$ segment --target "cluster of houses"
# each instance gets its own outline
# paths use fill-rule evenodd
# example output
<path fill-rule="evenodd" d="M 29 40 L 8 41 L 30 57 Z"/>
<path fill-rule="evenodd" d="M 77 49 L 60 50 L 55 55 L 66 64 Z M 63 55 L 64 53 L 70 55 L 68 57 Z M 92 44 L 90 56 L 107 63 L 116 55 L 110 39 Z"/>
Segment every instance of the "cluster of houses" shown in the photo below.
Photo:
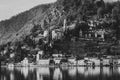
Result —
<path fill-rule="evenodd" d="M 102 56 L 101 58 L 95 57 L 84 57 L 80 59 L 75 59 L 77 58 L 72 56 L 60 54 L 53 54 L 52 57 L 51 57 L 47 59 L 43 59 L 42 57 L 44 53 L 43 51 L 39 51 L 37 55 L 36 56 L 36 61 L 31 63 L 30 63 L 28 58 L 24 58 L 24 60 L 19 63 L 13 64 L 12 63 L 8 64 L 8 67 L 20 66 L 24 67 L 33 66 L 31 67 L 36 66 L 47 66 L 45 67 L 49 66 L 47 67 L 52 66 L 64 66 L 62 67 L 67 66 L 89 66 L 93 67 L 98 66 L 120 66 L 120 59 L 118 57 L 112 56 Z"/>

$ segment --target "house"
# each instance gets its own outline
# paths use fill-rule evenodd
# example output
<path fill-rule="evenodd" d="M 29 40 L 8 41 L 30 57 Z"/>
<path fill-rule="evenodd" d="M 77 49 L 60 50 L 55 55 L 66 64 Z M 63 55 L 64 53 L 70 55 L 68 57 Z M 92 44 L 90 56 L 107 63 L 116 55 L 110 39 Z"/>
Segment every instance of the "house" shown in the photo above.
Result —
<path fill-rule="evenodd" d="M 45 30 L 43 34 L 44 37 L 47 37 L 49 35 L 49 31 L 47 30 Z"/>
<path fill-rule="evenodd" d="M 38 51 L 38 54 L 36 56 L 36 61 L 37 65 L 46 66 L 48 66 L 50 62 L 50 60 L 48 59 L 42 59 L 44 52 L 42 50 Z"/>
<path fill-rule="evenodd" d="M 52 31 L 52 40 L 56 40 L 61 39 L 64 34 L 62 33 L 64 32 L 59 29 L 56 29 Z"/>
<path fill-rule="evenodd" d="M 10 58 L 12 58 L 16 55 L 13 53 L 12 53 L 10 54 Z"/>
<path fill-rule="evenodd" d="M 55 58 L 62 57 L 64 56 L 61 54 L 53 54 L 52 56 Z"/>
<path fill-rule="evenodd" d="M 42 55 L 44 54 L 43 51 L 38 51 L 38 54 L 36 56 L 36 61 L 40 61 L 38 60 L 42 59 Z"/>
<path fill-rule="evenodd" d="M 56 39 L 57 38 L 57 34 L 54 29 L 52 32 L 52 40 Z"/>
<path fill-rule="evenodd" d="M 49 66 L 50 60 L 48 59 L 39 59 L 41 60 L 37 61 L 37 65 L 40 66 Z"/>
<path fill-rule="evenodd" d="M 109 64 L 109 59 L 105 58 L 102 60 L 102 62 L 103 66 L 107 66 L 111 64 Z"/>
<path fill-rule="evenodd" d="M 89 60 L 94 63 L 94 66 L 100 66 L 100 60 L 97 58 L 93 58 L 89 59 Z"/>
<path fill-rule="evenodd" d="M 61 58 L 55 58 L 54 60 L 55 64 L 60 64 L 61 60 Z"/>
<path fill-rule="evenodd" d="M 54 54 L 52 55 L 54 59 L 53 59 L 55 63 L 56 64 L 60 64 L 61 61 L 63 56 L 62 54 Z"/>
<path fill-rule="evenodd" d="M 28 60 L 29 62 L 28 58 L 24 58 L 24 59 L 25 60 L 21 61 L 21 65 L 25 67 L 29 66 L 29 64 Z"/>
<path fill-rule="evenodd" d="M 105 30 L 103 29 L 98 29 L 100 30 L 96 30 L 95 33 L 95 38 L 100 38 L 104 40 L 105 36 Z"/>
<path fill-rule="evenodd" d="M 85 64 L 84 62 L 84 65 L 95 66 L 100 66 L 100 60 L 98 58 L 88 57 L 90 58 L 86 57 L 84 59 Z"/>
<path fill-rule="evenodd" d="M 77 65 L 81 66 L 85 66 L 85 64 L 84 60 L 78 60 L 77 63 Z"/>
<path fill-rule="evenodd" d="M 8 66 L 8 68 L 13 67 L 14 67 L 14 64 L 13 63 L 9 63 Z"/>
<path fill-rule="evenodd" d="M 77 63 L 76 58 L 68 58 L 68 63 L 69 61 L 70 65 L 77 65 Z"/>

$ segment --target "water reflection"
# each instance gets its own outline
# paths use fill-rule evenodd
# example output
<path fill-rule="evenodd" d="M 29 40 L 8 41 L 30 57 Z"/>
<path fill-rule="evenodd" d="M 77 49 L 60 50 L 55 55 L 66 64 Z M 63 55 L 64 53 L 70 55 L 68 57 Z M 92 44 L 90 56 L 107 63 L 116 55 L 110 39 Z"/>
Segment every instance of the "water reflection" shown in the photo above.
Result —
<path fill-rule="evenodd" d="M 41 67 L 34 68 L 32 67 L 19 67 L 17 68 L 1 68 L 1 72 L 0 73 L 1 73 L 0 78 L 2 80 L 81 80 L 79 79 L 84 80 L 108 80 L 108 79 L 112 80 L 116 80 L 120 79 L 120 67 L 111 68 L 109 67 L 102 67 L 104 68 L 96 67 L 92 68 L 94 67 L 67 67 L 57 68 Z"/>
<path fill-rule="evenodd" d="M 36 70 L 37 80 L 44 80 L 43 77 L 45 76 L 49 76 L 50 73 L 49 68 L 45 68 L 43 67 L 41 68 L 36 68 Z"/>
<path fill-rule="evenodd" d="M 54 80 L 62 80 L 62 73 L 60 69 L 61 68 L 57 68 L 54 70 L 53 79 Z"/>

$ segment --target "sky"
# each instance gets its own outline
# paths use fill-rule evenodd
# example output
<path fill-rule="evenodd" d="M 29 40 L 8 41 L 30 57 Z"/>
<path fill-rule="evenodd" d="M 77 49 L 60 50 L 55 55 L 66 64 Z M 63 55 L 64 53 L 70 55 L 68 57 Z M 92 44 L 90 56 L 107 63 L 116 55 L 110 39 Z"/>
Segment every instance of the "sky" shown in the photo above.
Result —
<path fill-rule="evenodd" d="M 38 4 L 43 4 L 57 1 L 55 0 L 0 0 L 0 21 L 3 20 L 8 19 L 13 16 L 19 13 L 23 12 L 32 8 L 35 6 L 40 5 Z M 105 0 L 108 1 L 114 1 L 112 0 Z"/>
<path fill-rule="evenodd" d="M 57 1 L 55 0 L 0 0 L 0 20 L 3 20 L 8 19 L 13 16 L 19 13 L 23 12 L 32 8 L 35 6 L 40 5 L 38 4 L 43 4 Z"/>

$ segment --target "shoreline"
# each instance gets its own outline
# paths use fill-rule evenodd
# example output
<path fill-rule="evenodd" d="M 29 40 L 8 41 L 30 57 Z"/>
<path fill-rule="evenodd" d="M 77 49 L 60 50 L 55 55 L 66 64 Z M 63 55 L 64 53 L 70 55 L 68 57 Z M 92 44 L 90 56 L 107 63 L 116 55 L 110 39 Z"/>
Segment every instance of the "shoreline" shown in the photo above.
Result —
<path fill-rule="evenodd" d="M 60 67 L 94 67 L 92 68 L 97 67 L 102 67 L 100 68 L 104 67 L 108 67 L 112 68 L 116 67 L 120 67 L 120 65 L 111 66 L 109 65 L 104 65 L 102 66 L 98 65 L 94 66 L 90 65 L 64 65 L 66 66 L 58 65 L 36 65 L 32 66 L 34 65 L 30 66 L 17 66 L 13 65 L 15 66 L 2 65 L 0 67 L 3 68 L 13 68 L 22 67 L 20 68 L 25 67 L 27 68 L 31 67 L 29 68 L 34 67 L 34 68 L 43 67 L 48 67 L 52 68 L 53 66 L 53 68 Z"/>

